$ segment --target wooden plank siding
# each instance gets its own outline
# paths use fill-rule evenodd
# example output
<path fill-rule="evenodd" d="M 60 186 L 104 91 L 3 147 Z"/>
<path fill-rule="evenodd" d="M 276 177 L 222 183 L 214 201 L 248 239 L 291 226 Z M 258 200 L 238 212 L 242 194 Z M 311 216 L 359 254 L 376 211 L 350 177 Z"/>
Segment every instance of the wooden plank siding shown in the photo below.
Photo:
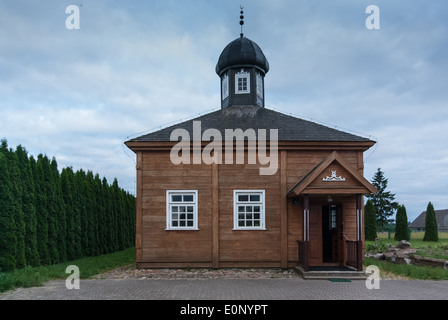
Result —
<path fill-rule="evenodd" d="M 303 240 L 303 198 L 299 195 L 299 204 L 295 205 L 285 194 L 318 164 L 328 157 L 334 150 L 306 149 L 295 150 L 290 147 L 279 151 L 279 166 L 276 174 L 265 176 L 259 174 L 260 164 L 185 164 L 175 165 L 171 162 L 169 150 L 145 150 L 137 151 L 137 222 L 136 234 L 137 264 L 139 268 L 154 267 L 291 267 L 297 265 L 297 240 Z M 198 190 L 198 230 L 166 230 L 166 190 Z M 266 230 L 234 230 L 233 190 L 265 190 L 265 208 Z M 322 263 L 320 224 L 322 205 L 327 203 L 326 194 L 310 196 L 310 239 L 318 239 L 311 246 L 312 263 L 317 265 Z M 355 195 L 347 195 L 334 193 L 333 202 L 342 205 L 344 231 L 348 239 L 356 240 L 356 202 Z M 339 155 L 362 175 L 363 171 L 363 150 L 338 150 Z M 349 173 L 337 167 L 337 174 L 346 177 L 351 184 Z M 321 184 L 316 180 L 309 187 L 322 188 Z M 329 175 L 327 170 L 321 175 Z"/>

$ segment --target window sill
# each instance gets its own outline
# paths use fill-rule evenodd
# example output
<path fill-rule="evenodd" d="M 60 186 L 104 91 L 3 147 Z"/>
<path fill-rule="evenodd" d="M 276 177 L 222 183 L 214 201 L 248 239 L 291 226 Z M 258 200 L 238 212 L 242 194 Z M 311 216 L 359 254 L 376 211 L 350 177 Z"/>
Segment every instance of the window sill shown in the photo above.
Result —
<path fill-rule="evenodd" d="M 252 228 L 249 227 L 245 228 L 234 228 L 231 230 L 236 231 L 265 231 L 268 229 L 264 228 Z"/>
<path fill-rule="evenodd" d="M 198 228 L 166 228 L 165 231 L 197 231 L 200 229 Z"/>

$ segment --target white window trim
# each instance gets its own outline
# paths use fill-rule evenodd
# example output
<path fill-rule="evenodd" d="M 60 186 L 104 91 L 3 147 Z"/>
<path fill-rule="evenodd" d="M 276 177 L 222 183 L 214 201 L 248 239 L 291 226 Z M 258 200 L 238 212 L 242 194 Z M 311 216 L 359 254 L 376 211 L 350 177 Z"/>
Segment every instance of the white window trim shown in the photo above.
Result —
<path fill-rule="evenodd" d="M 233 195 L 234 203 L 233 207 L 234 209 L 234 226 L 233 230 L 266 230 L 265 215 L 265 190 L 234 190 Z M 261 194 L 261 200 L 260 207 L 261 205 L 260 214 L 260 226 L 254 227 L 255 226 L 249 227 L 244 227 L 238 226 L 238 195 L 241 194 L 247 194 L 245 193 L 252 194 Z M 247 203 L 250 204 L 250 202 Z"/>
<path fill-rule="evenodd" d="M 244 69 L 241 69 L 241 71 L 235 74 L 235 94 L 245 94 L 250 93 L 250 74 L 249 72 L 245 72 Z M 247 79 L 247 89 L 245 90 L 238 90 L 238 79 L 242 79 L 245 78 Z"/>
<path fill-rule="evenodd" d="M 183 231 L 186 230 L 199 230 L 198 227 L 198 190 L 167 190 L 166 193 L 166 230 L 179 230 Z M 193 227 L 172 227 L 172 217 L 171 206 L 176 204 L 171 201 L 171 195 L 174 194 L 193 194 L 195 200 L 190 204 L 194 206 L 193 211 Z M 178 203 L 181 204 L 186 204 L 184 203 Z"/>
<path fill-rule="evenodd" d="M 226 99 L 229 95 L 229 78 L 227 74 L 226 73 L 223 77 L 222 82 L 222 100 Z"/>

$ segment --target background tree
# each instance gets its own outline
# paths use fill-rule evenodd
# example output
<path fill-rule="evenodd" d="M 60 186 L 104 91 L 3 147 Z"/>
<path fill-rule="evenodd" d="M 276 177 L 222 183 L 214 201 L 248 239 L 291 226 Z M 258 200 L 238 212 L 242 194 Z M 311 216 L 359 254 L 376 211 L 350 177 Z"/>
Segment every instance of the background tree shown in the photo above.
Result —
<path fill-rule="evenodd" d="M 366 204 L 364 209 L 365 213 L 365 240 L 370 241 L 374 241 L 377 236 L 377 227 L 376 210 L 373 204 L 372 200 L 368 200 Z"/>
<path fill-rule="evenodd" d="M 22 188 L 22 200 L 21 198 L 25 227 L 25 232 L 24 236 L 25 240 L 25 254 L 26 264 L 30 266 L 35 267 L 40 265 L 39 256 L 37 248 L 37 221 L 35 205 L 35 188 L 29 159 L 28 158 L 27 152 L 24 147 L 18 145 L 15 152 L 18 160 L 18 165 L 20 173 L 20 181 Z"/>
<path fill-rule="evenodd" d="M 74 173 L 71 167 L 63 169 L 61 173 L 61 188 L 63 201 L 65 210 L 66 226 L 66 255 L 68 261 L 76 259 L 75 250 L 75 212 L 73 196 L 74 192 Z"/>
<path fill-rule="evenodd" d="M 398 202 L 394 201 L 395 199 L 395 194 L 393 194 L 389 191 L 386 191 L 388 183 L 388 179 L 384 175 L 384 174 L 379 167 L 371 182 L 372 184 L 378 191 L 376 194 L 367 195 L 367 198 L 371 199 L 376 210 L 376 215 L 378 224 L 383 228 L 385 227 L 383 226 L 394 219 L 389 219 L 394 213 L 398 206 Z"/>
<path fill-rule="evenodd" d="M 56 159 L 53 157 L 50 164 L 51 177 L 53 189 L 53 214 L 55 218 L 55 224 L 57 227 L 56 243 L 57 247 L 59 262 L 63 262 L 67 261 L 66 250 L 66 215 L 63 197 L 61 185 L 61 179 Z"/>
<path fill-rule="evenodd" d="M 39 158 L 43 158 L 40 154 L 38 160 L 37 162 L 32 155 L 30 158 L 30 164 L 32 171 L 33 175 L 33 179 L 35 183 L 35 188 L 36 200 L 35 204 L 37 222 L 37 226 L 36 230 L 37 234 L 37 244 L 38 252 L 40 259 L 40 263 L 43 265 L 48 265 L 51 263 L 50 258 L 48 247 L 48 219 L 46 191 L 46 185 L 45 183 L 42 162 Z"/>
<path fill-rule="evenodd" d="M 15 262 L 17 268 L 22 268 L 26 265 L 25 254 L 25 225 L 22 207 L 22 188 L 17 156 L 13 150 L 8 148 L 7 142 L 4 138 L 1 142 L 0 152 L 3 153 L 7 161 L 7 165 L 10 184 L 9 186 L 11 195 L 11 201 L 9 204 L 11 211 L 13 222 L 14 243 L 10 244 L 15 254 Z"/>
<path fill-rule="evenodd" d="M 434 207 L 433 206 L 431 202 L 430 201 L 427 207 L 425 219 L 425 232 L 424 236 L 423 241 L 438 241 L 438 234 L 437 225 Z"/>
<path fill-rule="evenodd" d="M 399 205 L 397 209 L 396 220 L 396 229 L 394 239 L 398 241 L 405 240 L 409 241 L 408 222 L 408 220 L 405 206 L 403 205 Z"/>
<path fill-rule="evenodd" d="M 0 272 L 2 272 L 14 270 L 16 265 L 15 256 L 16 239 L 14 231 L 15 225 L 14 227 L 13 199 L 11 191 L 11 183 L 8 170 L 8 162 L 4 153 L 0 152 Z"/>

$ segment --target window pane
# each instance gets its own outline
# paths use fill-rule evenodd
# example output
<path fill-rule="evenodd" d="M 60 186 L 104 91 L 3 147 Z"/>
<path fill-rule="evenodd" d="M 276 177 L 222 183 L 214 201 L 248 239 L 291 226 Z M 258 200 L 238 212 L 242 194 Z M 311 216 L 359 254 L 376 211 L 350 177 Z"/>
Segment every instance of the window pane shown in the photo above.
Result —
<path fill-rule="evenodd" d="M 244 221 L 239 221 L 238 224 L 239 227 L 244 227 Z"/>
<path fill-rule="evenodd" d="M 193 221 L 187 221 L 187 226 L 189 227 L 193 227 Z"/>
<path fill-rule="evenodd" d="M 244 206 L 238 206 L 238 212 L 244 212 Z"/>
<path fill-rule="evenodd" d="M 172 195 L 172 202 L 182 202 L 182 196 L 180 195 Z"/>
<path fill-rule="evenodd" d="M 256 214 L 258 213 L 254 214 L 254 219 L 255 219 L 259 220 L 260 218 L 260 214 Z"/>
<path fill-rule="evenodd" d="M 193 195 L 184 195 L 183 198 L 184 202 L 193 202 Z"/>
<path fill-rule="evenodd" d="M 246 212 L 252 212 L 252 206 L 246 206 Z"/>
<path fill-rule="evenodd" d="M 246 221 L 246 225 L 247 227 L 251 227 L 252 225 L 252 221 L 248 220 L 250 221 Z"/>
<path fill-rule="evenodd" d="M 252 201 L 259 202 L 260 200 L 260 195 L 250 195 L 250 201 Z"/>
<path fill-rule="evenodd" d="M 254 221 L 254 225 L 255 227 L 259 227 L 260 225 L 260 221 Z"/>
<path fill-rule="evenodd" d="M 172 218 L 173 220 L 177 220 L 178 218 L 178 214 L 172 214 Z"/>
<path fill-rule="evenodd" d="M 193 212 L 193 206 L 188 206 L 187 208 L 187 212 L 190 212 L 188 213 Z"/>
<path fill-rule="evenodd" d="M 254 206 L 253 209 L 254 207 L 254 212 L 260 212 L 260 206 Z"/>
<path fill-rule="evenodd" d="M 178 221 L 172 221 L 172 226 L 174 227 L 178 227 Z"/>
<path fill-rule="evenodd" d="M 178 207 L 180 208 L 180 212 L 184 213 L 185 211 L 186 213 L 186 207 L 184 206 L 180 206 L 182 207 Z"/>
<path fill-rule="evenodd" d="M 189 214 L 191 213 L 187 214 L 187 219 L 193 220 L 193 214 Z"/>
<path fill-rule="evenodd" d="M 247 214 L 246 217 L 246 219 L 248 219 L 252 220 L 252 214 Z"/>
<path fill-rule="evenodd" d="M 181 227 L 185 227 L 186 224 L 185 221 L 180 221 L 180 225 Z"/>
<path fill-rule="evenodd" d="M 173 214 L 175 211 L 177 214 L 178 210 L 178 206 L 172 206 L 172 210 Z"/>
<path fill-rule="evenodd" d="M 249 200 L 249 196 L 247 195 L 238 195 L 238 201 L 247 201 Z"/>

